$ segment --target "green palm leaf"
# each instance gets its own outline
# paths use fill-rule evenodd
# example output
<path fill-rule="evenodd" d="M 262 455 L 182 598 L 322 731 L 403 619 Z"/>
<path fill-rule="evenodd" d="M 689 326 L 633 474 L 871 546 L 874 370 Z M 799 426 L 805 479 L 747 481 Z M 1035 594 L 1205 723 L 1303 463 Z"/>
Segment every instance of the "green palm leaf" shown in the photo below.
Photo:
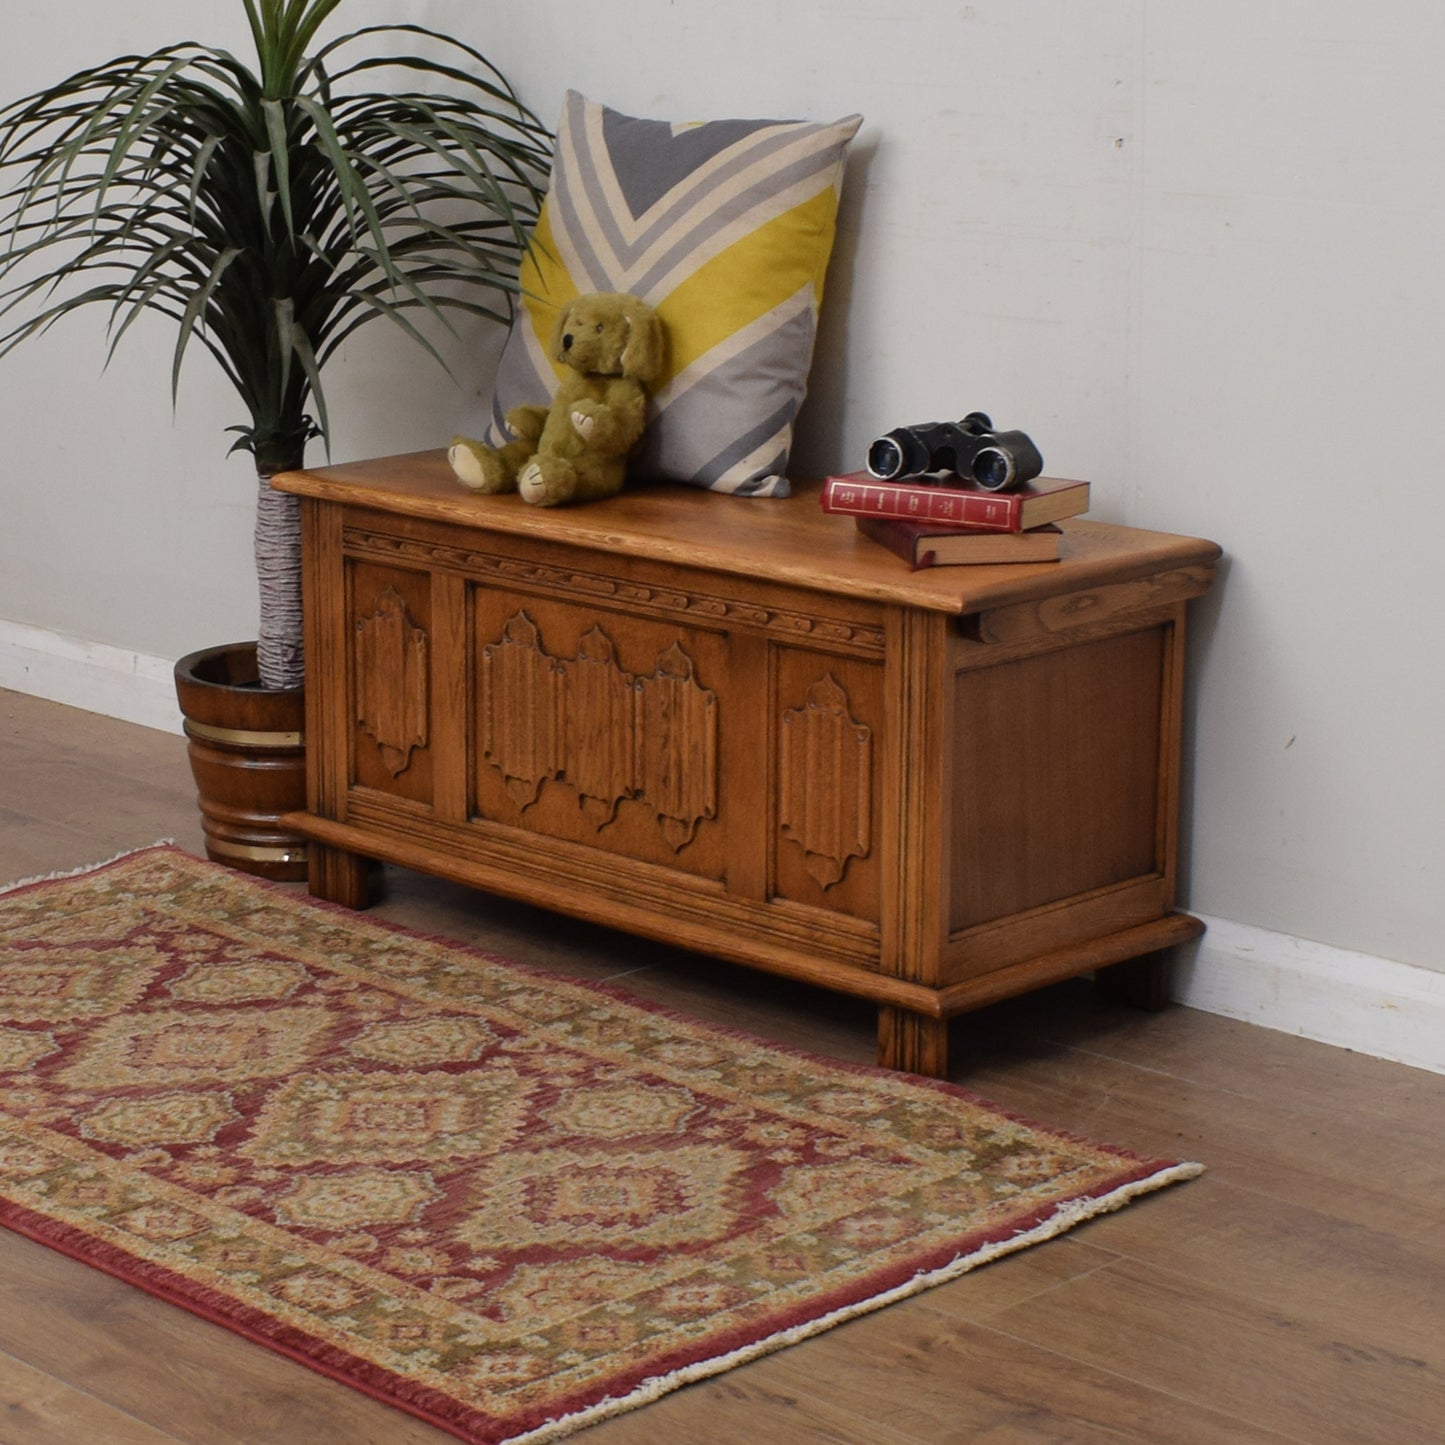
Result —
<path fill-rule="evenodd" d="M 267 467 L 300 464 L 295 440 L 328 423 L 322 376 L 326 361 L 365 322 L 387 316 L 439 360 L 441 355 L 413 315 L 446 323 L 448 313 L 505 320 L 516 285 L 516 270 L 550 167 L 550 137 L 484 55 L 469 45 L 415 25 L 368 26 L 311 51 L 316 33 L 342 0 L 242 0 L 257 52 L 253 68 L 223 50 L 190 41 L 94 67 L 0 109 L 0 355 L 84 305 L 107 304 L 111 352 L 143 313 L 159 312 L 177 324 L 172 387 L 195 340 L 222 364 L 248 414 L 239 440 Z M 390 59 L 375 54 L 378 35 L 394 41 Z"/>
<path fill-rule="evenodd" d="M 106 306 L 111 355 L 141 316 L 159 313 L 177 326 L 170 373 L 173 395 L 194 342 L 211 355 L 232 384 L 248 421 L 230 428 L 263 475 L 302 464 L 306 441 L 329 430 L 323 368 L 360 326 L 385 316 L 440 361 L 421 319 L 447 323 L 450 313 L 506 320 L 515 289 L 517 264 L 537 214 L 551 161 L 551 138 L 487 58 L 470 46 L 415 25 L 370 26 L 313 49 L 316 34 L 342 0 L 242 0 L 257 54 L 253 67 L 224 50 L 189 41 L 107 62 L 0 108 L 0 356 L 85 306 Z M 258 571 L 262 577 L 261 670 L 267 686 L 296 686 L 301 679 L 294 499 L 262 487 L 258 507 Z M 377 56 L 377 38 L 390 39 L 393 56 Z"/>

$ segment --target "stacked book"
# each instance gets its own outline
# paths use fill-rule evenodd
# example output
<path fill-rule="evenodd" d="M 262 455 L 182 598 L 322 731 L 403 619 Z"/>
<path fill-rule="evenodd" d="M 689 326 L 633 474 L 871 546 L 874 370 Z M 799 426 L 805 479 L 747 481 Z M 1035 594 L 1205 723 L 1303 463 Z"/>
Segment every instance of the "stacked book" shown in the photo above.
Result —
<path fill-rule="evenodd" d="M 1062 534 L 1056 523 L 1088 511 L 1089 482 L 1041 478 L 1010 492 L 986 491 L 953 478 L 942 481 L 921 478 L 882 482 L 864 471 L 827 477 L 820 498 L 824 511 L 854 516 L 859 532 L 902 557 L 915 569 L 931 566 L 1059 560 Z"/>

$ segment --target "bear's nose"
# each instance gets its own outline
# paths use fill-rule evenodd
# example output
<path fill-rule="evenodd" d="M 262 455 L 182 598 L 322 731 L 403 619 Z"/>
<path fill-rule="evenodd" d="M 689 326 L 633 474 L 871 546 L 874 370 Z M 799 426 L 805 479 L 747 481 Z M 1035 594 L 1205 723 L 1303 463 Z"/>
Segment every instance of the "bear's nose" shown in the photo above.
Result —
<path fill-rule="evenodd" d="M 564 351 L 568 350 L 572 347 L 574 338 L 571 333 L 565 333 L 562 339 L 562 346 Z"/>

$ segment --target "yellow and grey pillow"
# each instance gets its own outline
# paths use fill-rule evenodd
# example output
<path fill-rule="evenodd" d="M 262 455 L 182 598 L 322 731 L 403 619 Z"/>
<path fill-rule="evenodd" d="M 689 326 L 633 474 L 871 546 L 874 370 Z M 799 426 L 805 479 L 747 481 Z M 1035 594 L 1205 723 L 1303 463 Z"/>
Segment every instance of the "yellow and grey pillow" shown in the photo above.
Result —
<path fill-rule="evenodd" d="M 827 262 L 832 251 L 845 150 L 862 121 L 854 115 L 830 124 L 767 120 L 723 120 L 684 125 L 626 116 L 572 92 L 564 100 L 551 185 L 520 275 L 523 299 L 498 368 L 489 442 L 506 440 L 501 418 L 515 404 L 549 400 L 560 372 L 545 352 L 555 314 L 578 293 L 618 290 L 638 295 L 657 310 L 667 333 L 668 360 L 651 398 L 647 430 L 632 469 L 641 478 L 680 481 L 734 494 L 785 496 L 794 419 L 805 395 Z"/>

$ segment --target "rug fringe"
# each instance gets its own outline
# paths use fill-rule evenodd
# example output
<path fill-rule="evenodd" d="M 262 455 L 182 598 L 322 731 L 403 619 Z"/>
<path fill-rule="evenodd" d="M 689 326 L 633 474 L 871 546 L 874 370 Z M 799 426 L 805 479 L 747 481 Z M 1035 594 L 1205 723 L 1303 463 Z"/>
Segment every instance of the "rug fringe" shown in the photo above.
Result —
<path fill-rule="evenodd" d="M 123 850 L 105 860 L 87 864 L 68 870 L 59 870 L 52 873 L 24 878 L 8 884 L 0 885 L 0 897 L 38 884 L 80 877 L 100 870 L 132 857 L 136 857 L 148 852 L 177 846 L 174 838 L 163 838 L 149 845 Z"/>
<path fill-rule="evenodd" d="M 503 1445 L 543 1445 L 577 1430 L 653 1402 L 682 1387 L 719 1374 L 816 1335 L 840 1324 L 957 1278 L 1003 1256 L 1053 1238 L 1086 1221 L 1117 1210 L 1138 1197 L 1203 1174 L 1205 1165 L 1182 1161 L 1102 1194 L 1064 1202 L 1045 1220 L 1006 1239 L 990 1242 L 936 1270 L 922 1272 L 891 1290 L 762 1339 L 727 1354 L 697 1362 L 665 1376 L 645 1380 L 627 1395 L 601 1401 L 576 1413 L 553 1420 L 529 1432 L 507 1438 Z"/>

